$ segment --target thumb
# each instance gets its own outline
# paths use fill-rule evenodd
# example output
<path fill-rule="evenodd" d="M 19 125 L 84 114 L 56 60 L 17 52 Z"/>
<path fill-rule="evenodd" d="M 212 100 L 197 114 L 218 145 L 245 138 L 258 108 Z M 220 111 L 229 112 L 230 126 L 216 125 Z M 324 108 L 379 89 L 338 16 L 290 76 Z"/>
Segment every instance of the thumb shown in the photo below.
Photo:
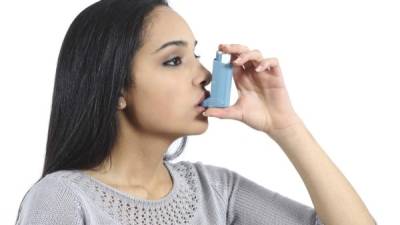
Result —
<path fill-rule="evenodd" d="M 216 117 L 222 119 L 228 119 L 241 120 L 242 116 L 242 114 L 239 110 L 234 107 L 229 107 L 227 108 L 209 108 L 203 112 L 203 116 L 207 116 Z"/>

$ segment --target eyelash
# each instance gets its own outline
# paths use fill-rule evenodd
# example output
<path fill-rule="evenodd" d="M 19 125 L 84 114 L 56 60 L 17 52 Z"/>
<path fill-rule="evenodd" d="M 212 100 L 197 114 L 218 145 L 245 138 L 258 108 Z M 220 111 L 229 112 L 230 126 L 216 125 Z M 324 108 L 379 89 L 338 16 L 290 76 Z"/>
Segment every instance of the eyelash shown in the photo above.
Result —
<path fill-rule="evenodd" d="M 176 66 L 180 64 L 181 64 L 181 57 L 177 56 L 179 57 L 175 57 L 170 60 L 167 61 L 162 64 L 165 66 Z M 177 59 L 179 59 L 180 63 L 176 65 L 173 65 L 167 63 L 172 62 L 176 60 Z M 198 55 L 194 54 L 194 55 L 196 59 L 200 58 L 200 55 Z"/>

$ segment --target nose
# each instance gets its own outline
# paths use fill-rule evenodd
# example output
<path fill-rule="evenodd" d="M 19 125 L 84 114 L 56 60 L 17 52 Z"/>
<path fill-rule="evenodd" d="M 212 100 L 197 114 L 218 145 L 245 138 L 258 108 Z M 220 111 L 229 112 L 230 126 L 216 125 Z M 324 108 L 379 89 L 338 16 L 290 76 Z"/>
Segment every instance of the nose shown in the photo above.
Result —
<path fill-rule="evenodd" d="M 208 85 L 211 81 L 212 79 L 212 75 L 210 71 L 208 70 L 201 64 L 201 86 L 204 87 Z"/>

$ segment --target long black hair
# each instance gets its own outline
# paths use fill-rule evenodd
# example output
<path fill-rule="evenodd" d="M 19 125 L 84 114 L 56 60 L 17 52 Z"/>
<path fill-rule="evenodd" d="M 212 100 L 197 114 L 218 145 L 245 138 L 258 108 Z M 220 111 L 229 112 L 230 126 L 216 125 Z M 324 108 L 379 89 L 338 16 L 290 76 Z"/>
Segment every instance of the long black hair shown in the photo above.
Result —
<path fill-rule="evenodd" d="M 149 13 L 157 6 L 169 6 L 166 0 L 101 0 L 84 9 L 73 21 L 66 34 L 62 44 L 58 59 L 55 78 L 44 166 L 41 179 L 48 174 L 59 170 L 80 169 L 89 169 L 97 166 L 110 156 L 111 149 L 117 137 L 118 123 L 116 115 L 118 99 L 122 89 L 127 90 L 135 85 L 131 77 L 131 62 L 137 51 L 143 44 L 144 35 Z M 186 144 L 187 136 L 184 136 L 178 150 L 172 155 L 164 155 L 164 160 L 171 160 L 180 155 Z"/>

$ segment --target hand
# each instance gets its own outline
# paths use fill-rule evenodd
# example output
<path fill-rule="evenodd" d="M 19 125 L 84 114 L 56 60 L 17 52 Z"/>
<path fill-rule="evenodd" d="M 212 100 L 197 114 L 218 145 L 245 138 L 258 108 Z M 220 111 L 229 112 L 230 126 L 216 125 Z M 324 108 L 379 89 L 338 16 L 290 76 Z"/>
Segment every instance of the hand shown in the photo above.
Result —
<path fill-rule="evenodd" d="M 249 50 L 247 46 L 236 44 L 224 45 L 220 44 L 219 49 L 220 51 L 231 54 L 231 62 L 233 65 L 233 79 L 238 92 L 238 99 L 234 105 L 226 108 L 208 108 L 205 112 L 207 116 L 211 116 L 223 119 L 234 119 L 242 122 L 255 129 L 271 135 L 275 132 L 302 122 L 295 112 L 291 105 L 287 90 L 286 90 L 283 78 L 277 58 L 264 58 L 259 50 Z"/>

